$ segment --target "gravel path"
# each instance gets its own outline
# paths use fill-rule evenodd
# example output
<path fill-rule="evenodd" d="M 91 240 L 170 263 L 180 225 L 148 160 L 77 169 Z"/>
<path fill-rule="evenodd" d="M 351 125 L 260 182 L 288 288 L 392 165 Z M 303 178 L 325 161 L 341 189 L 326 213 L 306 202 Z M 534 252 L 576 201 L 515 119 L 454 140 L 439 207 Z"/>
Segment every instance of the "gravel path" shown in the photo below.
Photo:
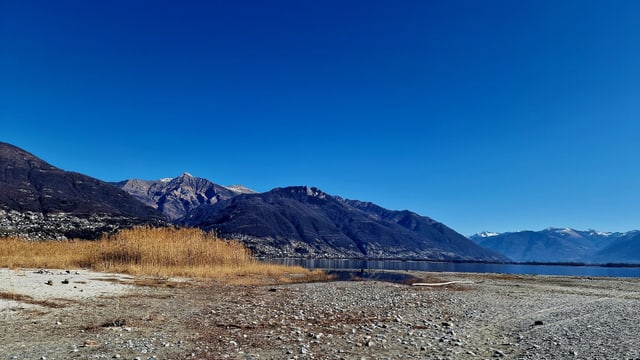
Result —
<path fill-rule="evenodd" d="M 0 359 L 284 359 L 576 359 L 640 359 L 640 279 L 596 279 L 561 277 L 411 272 L 420 282 L 431 283 L 454 281 L 465 282 L 435 287 L 420 287 L 376 281 L 319 283 L 269 286 L 228 286 L 205 282 L 144 281 L 147 286 L 126 285 L 126 291 L 108 295 L 103 293 L 81 299 L 57 299 L 55 304 L 14 302 L 10 307 L 0 308 Z M 115 282 L 134 282 L 133 278 L 122 278 Z M 56 283 L 48 287 L 64 286 Z"/>

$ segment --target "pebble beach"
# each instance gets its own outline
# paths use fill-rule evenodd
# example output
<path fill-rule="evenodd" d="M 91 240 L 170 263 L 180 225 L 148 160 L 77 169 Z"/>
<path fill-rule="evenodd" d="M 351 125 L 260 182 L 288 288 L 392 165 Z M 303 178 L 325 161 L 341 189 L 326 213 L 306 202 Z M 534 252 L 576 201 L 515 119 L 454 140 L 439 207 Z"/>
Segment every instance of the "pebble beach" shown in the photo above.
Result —
<path fill-rule="evenodd" d="M 159 279 L 145 281 L 117 274 L 83 274 L 82 270 L 65 271 L 15 270 L 2 269 L 0 312 L 0 359 L 383 359 L 640 359 L 640 280 L 632 278 L 600 278 L 483 274 L 410 272 L 413 281 L 398 283 L 378 281 L 346 281 L 258 286 L 233 286 L 207 281 Z M 420 281 L 427 286 L 412 286 Z"/>

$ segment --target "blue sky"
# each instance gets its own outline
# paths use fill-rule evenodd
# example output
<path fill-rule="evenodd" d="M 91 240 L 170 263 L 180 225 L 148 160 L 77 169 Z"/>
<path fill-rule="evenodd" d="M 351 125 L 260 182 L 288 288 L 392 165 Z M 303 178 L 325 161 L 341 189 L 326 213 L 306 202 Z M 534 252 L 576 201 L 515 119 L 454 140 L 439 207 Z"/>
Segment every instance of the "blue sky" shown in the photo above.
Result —
<path fill-rule="evenodd" d="M 0 140 L 22 147 L 58 167 L 110 181 L 132 178 L 154 179 L 177 176 L 186 171 L 224 185 L 240 183 L 259 191 L 290 185 L 314 185 L 333 195 L 374 202 L 391 209 L 408 209 L 434 218 L 467 235 L 481 230 L 504 231 L 545 228 L 549 226 L 616 231 L 640 229 L 640 1 L 304 1 L 0 1 Z"/>

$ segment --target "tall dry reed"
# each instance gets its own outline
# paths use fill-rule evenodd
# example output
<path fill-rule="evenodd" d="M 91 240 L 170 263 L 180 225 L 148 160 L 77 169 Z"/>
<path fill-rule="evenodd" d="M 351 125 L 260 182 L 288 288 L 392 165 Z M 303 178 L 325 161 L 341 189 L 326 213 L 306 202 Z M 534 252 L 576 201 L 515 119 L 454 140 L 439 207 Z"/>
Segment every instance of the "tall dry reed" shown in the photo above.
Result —
<path fill-rule="evenodd" d="M 127 271 L 131 269 L 142 268 L 149 270 L 171 268 L 226 267 L 238 267 L 253 264 L 256 260 L 242 244 L 236 241 L 228 241 L 214 238 L 200 229 L 144 228 L 137 228 L 123 231 L 94 243 L 96 249 L 87 255 L 88 262 L 100 270 L 115 271 Z"/>
<path fill-rule="evenodd" d="M 98 271 L 127 273 L 137 275 L 168 276 L 181 276 L 222 279 L 233 277 L 251 277 L 270 278 L 277 282 L 287 282 L 323 278 L 322 273 L 309 271 L 300 267 L 291 267 L 258 262 L 240 242 L 218 239 L 198 229 L 183 229 L 139 227 L 132 229 L 122 230 L 114 235 L 106 236 L 98 241 L 85 241 L 81 240 L 33 242 L 17 239 L 0 239 L 0 266 L 7 267 L 58 268 L 62 269 L 75 268 L 88 268 Z"/>

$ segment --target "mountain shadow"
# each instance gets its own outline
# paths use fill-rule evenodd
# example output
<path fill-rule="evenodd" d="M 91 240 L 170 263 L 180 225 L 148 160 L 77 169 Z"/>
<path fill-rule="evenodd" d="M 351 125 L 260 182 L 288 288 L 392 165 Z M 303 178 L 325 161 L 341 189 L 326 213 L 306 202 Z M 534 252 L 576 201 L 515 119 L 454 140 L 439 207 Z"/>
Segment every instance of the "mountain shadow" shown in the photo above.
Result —
<path fill-rule="evenodd" d="M 299 186 L 274 189 L 266 193 L 240 195 L 208 206 L 199 207 L 177 222 L 182 225 L 198 227 L 217 232 L 222 236 L 239 238 L 259 256 L 286 256 L 416 259 L 504 261 L 505 257 L 476 245 L 464 236 L 433 220 L 407 211 L 391 211 L 370 203 L 348 200 L 329 195 L 316 188 Z"/>
<path fill-rule="evenodd" d="M 0 213 L 0 235 L 13 235 L 40 238 L 66 238 L 70 237 L 93 238 L 99 237 L 104 231 L 112 231 L 118 228 L 139 225 L 165 223 L 162 214 L 138 201 L 126 192 L 98 179 L 77 173 L 64 171 L 17 147 L 6 143 L 0 143 Z"/>

